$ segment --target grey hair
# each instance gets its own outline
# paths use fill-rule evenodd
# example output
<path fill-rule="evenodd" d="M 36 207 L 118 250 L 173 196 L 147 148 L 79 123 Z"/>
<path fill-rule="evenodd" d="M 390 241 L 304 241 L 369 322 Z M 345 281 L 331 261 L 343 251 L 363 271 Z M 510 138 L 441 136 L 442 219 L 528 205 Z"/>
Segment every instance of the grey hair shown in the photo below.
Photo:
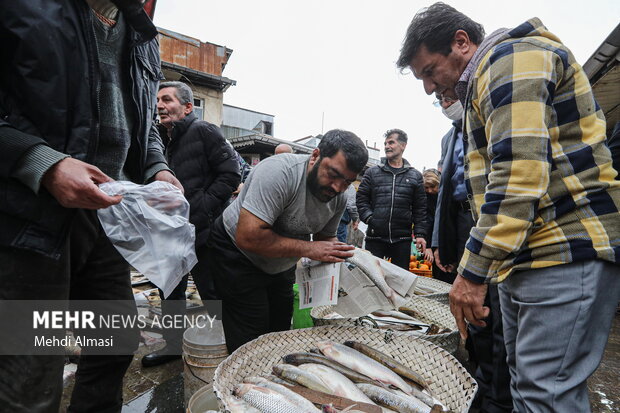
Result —
<path fill-rule="evenodd" d="M 180 103 L 184 105 L 188 103 L 193 103 L 193 93 L 190 87 L 186 84 L 182 82 L 178 81 L 169 81 L 165 82 L 161 82 L 159 86 L 159 90 L 171 87 L 176 89 L 175 94 Z"/>

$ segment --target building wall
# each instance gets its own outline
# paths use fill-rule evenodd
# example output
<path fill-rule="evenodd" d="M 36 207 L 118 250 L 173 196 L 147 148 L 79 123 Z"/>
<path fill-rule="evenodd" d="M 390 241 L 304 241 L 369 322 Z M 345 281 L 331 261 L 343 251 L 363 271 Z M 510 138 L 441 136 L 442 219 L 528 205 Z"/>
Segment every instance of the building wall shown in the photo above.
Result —
<path fill-rule="evenodd" d="M 223 125 L 244 130 L 252 131 L 261 122 L 265 122 L 271 124 L 271 131 L 260 130 L 259 132 L 268 134 L 274 137 L 274 116 L 267 114 L 253 111 L 228 105 L 224 105 L 223 112 Z"/>
<path fill-rule="evenodd" d="M 190 85 L 194 93 L 194 97 L 204 99 L 204 112 L 203 119 L 218 126 L 222 125 L 223 113 L 223 92 L 200 86 L 196 86 Z"/>

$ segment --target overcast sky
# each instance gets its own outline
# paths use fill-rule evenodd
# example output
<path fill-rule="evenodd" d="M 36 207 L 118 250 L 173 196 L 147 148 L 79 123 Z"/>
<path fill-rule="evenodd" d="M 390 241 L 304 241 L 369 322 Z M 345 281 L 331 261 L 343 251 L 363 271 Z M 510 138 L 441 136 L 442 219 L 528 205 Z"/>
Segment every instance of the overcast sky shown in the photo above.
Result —
<path fill-rule="evenodd" d="M 224 103 L 275 115 L 275 136 L 289 141 L 335 128 L 351 130 L 371 145 L 382 147 L 384 131 L 391 128 L 401 128 L 409 134 L 409 142 L 405 156 L 415 168 L 435 167 L 440 155 L 440 139 L 450 127 L 449 121 L 432 104 L 434 97 L 425 94 L 421 83 L 410 74 L 400 74 L 395 65 L 406 29 L 416 11 L 433 3 L 429 1 L 407 0 L 224 0 L 158 0 L 154 19 L 157 26 L 233 49 L 232 55 L 222 75 L 238 82 L 225 93 Z M 446 1 L 484 26 L 487 34 L 500 27 L 513 27 L 532 17 L 537 17 L 572 50 L 578 62 L 582 65 L 620 21 L 620 0 L 538 0 Z"/>

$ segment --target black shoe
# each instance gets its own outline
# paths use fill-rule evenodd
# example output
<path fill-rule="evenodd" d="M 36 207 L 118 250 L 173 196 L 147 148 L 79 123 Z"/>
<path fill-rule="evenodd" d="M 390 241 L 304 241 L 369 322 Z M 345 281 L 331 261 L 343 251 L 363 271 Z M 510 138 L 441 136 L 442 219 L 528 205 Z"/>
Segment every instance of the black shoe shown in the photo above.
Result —
<path fill-rule="evenodd" d="M 146 355 L 141 359 L 142 367 L 151 367 L 160 365 L 168 362 L 174 360 L 181 358 L 181 354 L 175 353 L 171 353 L 166 347 L 160 350 Z"/>

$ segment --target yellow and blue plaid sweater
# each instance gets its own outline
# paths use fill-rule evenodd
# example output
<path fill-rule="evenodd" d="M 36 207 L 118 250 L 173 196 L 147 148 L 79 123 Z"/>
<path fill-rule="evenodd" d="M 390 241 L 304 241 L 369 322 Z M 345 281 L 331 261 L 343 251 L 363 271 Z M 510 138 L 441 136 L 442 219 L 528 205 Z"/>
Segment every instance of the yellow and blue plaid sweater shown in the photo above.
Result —
<path fill-rule="evenodd" d="M 466 182 L 476 224 L 472 229 L 458 272 L 474 282 L 500 283 L 515 270 L 539 268 L 592 259 L 620 263 L 620 182 L 614 180 L 616 173 L 612 166 L 611 155 L 605 143 L 605 118 L 594 98 L 587 76 L 569 50 L 535 18 L 501 35 L 489 51 L 471 59 L 478 62 L 468 82 L 465 117 L 466 145 Z"/>

